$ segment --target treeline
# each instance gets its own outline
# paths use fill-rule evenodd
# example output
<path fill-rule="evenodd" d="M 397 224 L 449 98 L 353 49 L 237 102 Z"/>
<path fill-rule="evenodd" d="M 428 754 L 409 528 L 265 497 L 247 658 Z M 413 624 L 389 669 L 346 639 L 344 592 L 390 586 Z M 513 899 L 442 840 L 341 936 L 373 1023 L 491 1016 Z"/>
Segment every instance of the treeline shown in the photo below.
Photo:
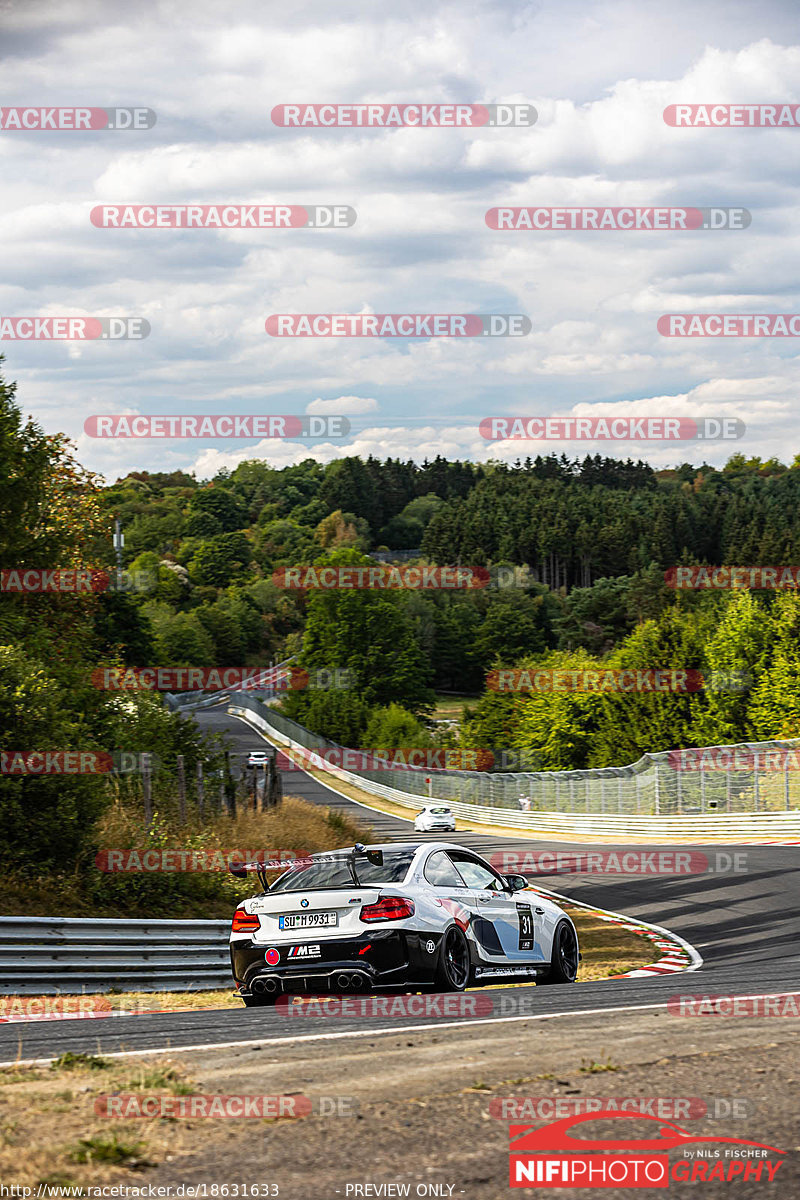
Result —
<path fill-rule="evenodd" d="M 554 473 L 546 477 L 539 468 L 499 466 L 479 480 L 467 497 L 449 502 L 432 515 L 421 548 L 432 560 L 482 564 L 499 560 L 529 565 L 535 578 L 554 588 L 588 586 L 598 578 L 633 574 L 655 561 L 663 569 L 680 564 L 780 564 L 800 561 L 800 468 L 736 456 L 722 470 L 688 465 L 655 474 L 642 464 L 616 464 L 616 472 L 601 460 L 585 461 L 579 473 L 556 472 L 556 460 L 544 460 Z"/>

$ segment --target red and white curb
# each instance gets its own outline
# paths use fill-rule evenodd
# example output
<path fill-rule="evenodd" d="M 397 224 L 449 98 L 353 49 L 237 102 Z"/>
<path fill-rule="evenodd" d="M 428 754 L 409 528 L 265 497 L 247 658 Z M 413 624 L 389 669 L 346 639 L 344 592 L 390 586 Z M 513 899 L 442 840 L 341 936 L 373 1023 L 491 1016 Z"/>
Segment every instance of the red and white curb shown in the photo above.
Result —
<path fill-rule="evenodd" d="M 692 945 L 672 931 L 645 921 L 635 920 L 625 915 L 584 903 L 562 894 L 536 886 L 530 886 L 527 890 L 539 893 L 548 898 L 555 899 L 572 907 L 578 907 L 604 921 L 648 939 L 662 952 L 662 956 L 652 963 L 621 974 L 607 977 L 615 979 L 655 976 L 688 971 L 697 971 L 703 964 L 703 958 Z"/>

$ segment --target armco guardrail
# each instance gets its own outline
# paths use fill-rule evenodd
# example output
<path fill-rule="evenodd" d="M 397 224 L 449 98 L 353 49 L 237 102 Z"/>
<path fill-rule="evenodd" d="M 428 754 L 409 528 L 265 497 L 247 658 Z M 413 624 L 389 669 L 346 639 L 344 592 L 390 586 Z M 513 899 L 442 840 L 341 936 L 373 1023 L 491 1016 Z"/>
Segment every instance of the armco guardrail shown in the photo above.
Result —
<path fill-rule="evenodd" d="M 670 815 L 617 815 L 607 812 L 601 814 L 555 811 L 522 811 L 517 808 L 493 806 L 455 800 L 448 794 L 447 801 L 455 816 L 478 824 L 548 833 L 575 834 L 588 837 L 611 836 L 676 839 L 696 842 L 722 840 L 733 843 L 800 838 L 800 812 L 705 813 Z M 307 751 L 310 747 L 289 735 L 278 723 L 285 724 L 286 720 L 272 710 L 260 714 L 248 698 L 238 694 L 226 711 L 247 721 L 275 742 L 288 748 Z M 327 763 L 323 768 L 336 778 L 411 810 L 420 811 L 421 794 L 396 788 L 377 782 L 366 774 L 350 772 Z M 453 792 L 456 783 L 465 773 L 448 772 L 448 792 Z M 431 772 L 419 772 L 423 776 L 439 781 Z M 309 740 L 325 741 L 307 731 Z M 408 770 L 402 773 L 409 778 L 413 772 Z"/>
<path fill-rule="evenodd" d="M 228 946 L 229 922 L 218 920 L 110 919 L 1 916 L 0 921 L 0 994 L 32 994 L 39 995 L 101 993 L 114 989 L 134 991 L 198 990 L 233 987 Z"/>

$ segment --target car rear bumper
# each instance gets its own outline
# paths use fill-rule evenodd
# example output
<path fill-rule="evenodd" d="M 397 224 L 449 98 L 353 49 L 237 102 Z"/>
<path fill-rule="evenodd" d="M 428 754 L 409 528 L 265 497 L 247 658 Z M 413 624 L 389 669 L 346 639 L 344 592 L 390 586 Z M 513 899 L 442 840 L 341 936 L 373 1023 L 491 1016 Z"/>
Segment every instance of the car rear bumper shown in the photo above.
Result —
<path fill-rule="evenodd" d="M 433 982 L 442 934 L 384 929 L 352 938 L 322 939 L 315 943 L 309 938 L 294 945 L 277 945 L 273 947 L 247 939 L 236 939 L 230 943 L 232 972 L 241 992 L 251 993 L 257 980 L 256 991 L 264 990 L 262 984 L 269 980 L 269 991 L 274 994 L 355 991 L 411 984 L 427 985 Z M 319 955 L 291 957 L 290 950 L 308 945 L 319 947 Z M 267 963 L 266 954 L 271 951 L 280 954 L 279 962 Z"/>

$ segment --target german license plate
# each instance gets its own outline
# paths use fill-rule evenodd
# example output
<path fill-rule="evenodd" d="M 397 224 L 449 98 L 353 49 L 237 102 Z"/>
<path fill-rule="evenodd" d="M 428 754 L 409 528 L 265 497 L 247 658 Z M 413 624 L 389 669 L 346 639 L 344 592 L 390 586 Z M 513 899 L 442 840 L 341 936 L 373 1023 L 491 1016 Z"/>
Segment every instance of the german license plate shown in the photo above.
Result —
<path fill-rule="evenodd" d="M 335 926 L 338 924 L 338 914 L 334 911 L 318 911 L 295 914 L 281 915 L 279 919 L 279 926 L 280 930 L 289 929 Z"/>

